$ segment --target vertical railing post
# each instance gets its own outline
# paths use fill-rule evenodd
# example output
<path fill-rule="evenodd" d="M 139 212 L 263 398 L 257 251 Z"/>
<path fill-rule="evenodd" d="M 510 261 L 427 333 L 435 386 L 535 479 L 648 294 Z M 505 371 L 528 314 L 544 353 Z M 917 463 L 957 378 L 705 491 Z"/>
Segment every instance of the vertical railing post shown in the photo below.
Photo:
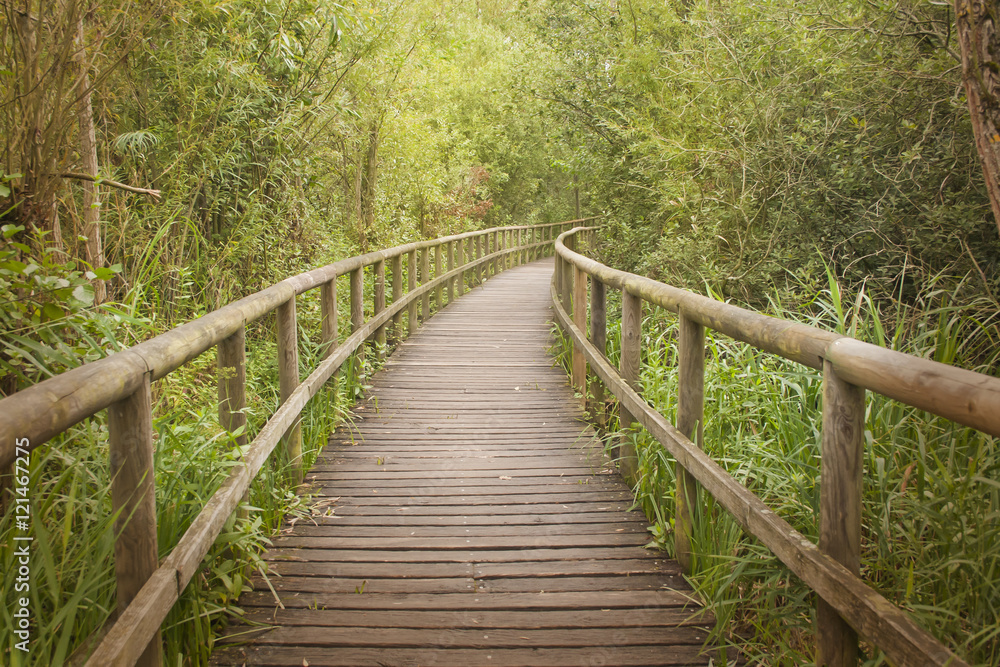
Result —
<path fill-rule="evenodd" d="M 117 517 L 115 523 L 116 538 L 114 547 L 118 614 L 122 614 L 158 566 L 157 522 L 153 452 L 150 377 L 148 372 L 143 378 L 142 384 L 132 395 L 108 407 L 109 445 L 112 505 Z M 137 663 L 143 667 L 158 667 L 161 663 L 161 634 L 157 631 Z"/>
<path fill-rule="evenodd" d="M 246 425 L 246 416 L 244 412 L 246 405 L 245 326 L 241 326 L 234 333 L 219 343 L 217 347 L 218 398 L 219 402 L 218 414 L 221 427 L 232 434 Z M 238 446 L 246 446 L 247 436 L 245 432 L 235 438 Z"/>
<path fill-rule="evenodd" d="M 407 255 L 407 293 L 409 294 L 415 291 L 417 283 L 417 250 L 411 250 Z M 417 329 L 418 324 L 417 319 L 417 301 L 412 299 L 408 305 L 408 312 L 407 335 L 413 335 Z"/>
<path fill-rule="evenodd" d="M 846 567 L 851 573 L 858 575 L 860 571 L 861 537 L 861 511 L 865 413 L 865 390 L 838 378 L 831 362 L 824 360 L 822 433 L 821 444 L 820 550 Z M 858 660 L 858 640 L 855 631 L 824 600 L 818 599 L 817 606 L 818 665 L 825 667 L 855 667 Z"/>
<path fill-rule="evenodd" d="M 499 232 L 495 231 L 492 234 L 492 252 L 496 254 L 499 250 Z M 499 273 L 500 267 L 500 261 L 499 257 L 495 257 L 491 263 L 492 265 L 492 271 L 491 276 L 495 276 Z"/>
<path fill-rule="evenodd" d="M 439 243 L 435 246 L 434 259 L 434 277 L 435 279 L 441 276 L 442 272 L 442 250 L 441 243 Z M 443 302 L 444 286 L 439 283 L 435 290 L 435 310 L 440 311 L 443 306 Z"/>
<path fill-rule="evenodd" d="M 246 407 L 246 366 L 245 325 L 241 325 L 238 330 L 217 345 L 217 381 L 219 406 L 218 411 L 220 426 L 231 434 L 243 428 L 242 433 L 234 439 L 238 447 L 247 445 L 247 434 L 245 430 L 247 420 L 244 411 Z M 248 512 L 242 509 L 237 514 L 243 518 L 248 518 Z M 243 496 L 243 503 L 249 502 L 249 488 Z"/>
<path fill-rule="evenodd" d="M 571 312 L 571 297 L 573 293 L 573 277 L 574 279 L 573 266 L 568 261 L 564 260 L 561 265 L 561 292 L 560 296 L 562 300 L 563 306 L 568 312 Z M 567 236 L 564 241 L 566 248 L 573 251 L 575 247 L 575 240 L 573 236 Z"/>
<path fill-rule="evenodd" d="M 606 300 L 606 292 L 605 285 L 594 276 L 591 281 L 591 315 L 590 338 L 591 342 L 602 355 L 606 355 L 607 329 Z M 594 374 L 590 383 L 589 394 L 593 402 L 591 413 L 592 418 L 602 430 L 606 428 L 606 416 L 604 408 L 604 386 L 600 379 Z"/>
<path fill-rule="evenodd" d="M 350 272 L 350 297 L 351 329 L 352 333 L 356 331 L 364 325 L 364 303 L 363 299 L 364 273 L 363 267 L 360 267 Z M 365 355 L 364 345 L 360 345 L 357 354 L 359 364 L 363 364 Z"/>
<path fill-rule="evenodd" d="M 677 428 L 684 435 L 688 437 L 699 447 L 703 447 L 704 365 L 704 326 L 690 318 L 680 309 L 679 314 L 679 351 Z M 698 487 L 696 480 L 677 462 L 675 497 L 676 510 L 675 517 L 675 556 L 686 572 L 691 573 L 692 558 L 691 538 L 695 522 L 700 515 L 697 503 Z"/>
<path fill-rule="evenodd" d="M 620 376 L 635 390 L 640 392 L 639 380 L 641 349 L 641 334 L 642 302 L 641 298 L 632 294 L 625 288 L 622 293 L 621 345 Z M 633 445 L 626 438 L 618 448 L 619 468 L 623 476 L 631 483 L 635 478 L 637 470 L 637 457 Z M 620 427 L 623 431 L 628 429 L 635 420 L 632 414 L 619 404 Z"/>
<path fill-rule="evenodd" d="M 392 303 L 395 305 L 402 297 L 402 254 L 400 253 L 394 256 L 391 261 L 392 287 Z M 397 345 L 401 338 L 402 311 L 397 311 L 392 320 L 391 340 L 393 345 Z"/>
<path fill-rule="evenodd" d="M 373 316 L 379 315 L 385 308 L 386 303 L 385 294 L 385 264 L 384 260 L 378 260 L 374 266 L 374 286 L 373 309 Z M 382 325 L 377 328 L 375 335 L 375 344 L 377 357 L 380 361 L 385 359 L 386 337 L 386 325 Z"/>
<path fill-rule="evenodd" d="M 587 324 L 587 292 L 588 274 L 581 269 L 574 266 L 573 320 L 582 335 L 586 336 Z M 586 407 L 587 397 L 587 365 L 582 346 L 574 344 L 572 359 L 572 379 L 574 387 L 581 394 L 583 406 Z"/>
<path fill-rule="evenodd" d="M 338 345 L 338 315 L 336 277 L 327 282 L 320 285 L 321 317 L 321 355 L 324 359 L 329 357 Z"/>
<path fill-rule="evenodd" d="M 447 272 L 451 272 L 455 267 L 455 242 L 453 241 L 447 243 Z M 449 304 L 453 303 L 455 298 L 455 290 L 457 279 L 454 277 L 448 280 L 447 298 Z"/>
<path fill-rule="evenodd" d="M 477 235 L 474 240 L 475 247 L 474 248 L 474 256 L 476 260 L 480 260 L 483 256 L 483 235 Z M 474 274 L 476 285 L 481 285 L 483 281 L 483 269 L 482 264 L 477 264 Z"/>
<path fill-rule="evenodd" d="M 467 254 L 465 250 L 466 243 L 466 239 L 462 239 L 457 242 L 456 250 L 457 254 L 456 260 L 457 266 L 464 268 L 458 274 L 457 285 L 458 296 L 460 297 L 465 294 L 466 288 L 465 282 L 466 274 L 464 269 Z"/>
<path fill-rule="evenodd" d="M 563 259 L 557 252 L 554 256 L 554 274 L 555 290 L 560 299 L 563 299 Z M 565 309 L 567 304 L 563 303 Z"/>
<path fill-rule="evenodd" d="M 430 280 L 430 249 L 425 247 L 421 249 L 421 260 L 419 282 L 421 286 L 426 285 Z M 422 322 L 426 322 L 429 317 L 431 312 L 430 299 L 430 292 L 426 291 L 422 296 L 421 303 L 421 311 L 420 318 Z"/>
<path fill-rule="evenodd" d="M 298 361 L 297 329 L 295 295 L 276 308 L 278 360 L 280 403 L 284 403 L 299 385 L 300 381 Z M 302 453 L 302 435 L 299 421 L 297 418 L 295 423 L 285 434 L 285 445 L 294 485 L 300 483 L 302 479 L 301 461 Z"/>

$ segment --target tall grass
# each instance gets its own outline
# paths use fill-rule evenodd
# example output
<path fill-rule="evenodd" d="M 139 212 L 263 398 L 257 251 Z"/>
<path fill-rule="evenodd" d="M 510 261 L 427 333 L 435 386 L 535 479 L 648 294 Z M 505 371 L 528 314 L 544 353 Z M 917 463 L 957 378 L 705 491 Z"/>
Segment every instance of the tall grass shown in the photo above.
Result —
<path fill-rule="evenodd" d="M 863 514 L 862 577 L 971 664 L 1000 665 L 1000 445 L 995 438 L 869 392 L 866 413 Z M 808 538 L 818 540 L 821 401 L 821 374 L 708 331 L 705 392 L 705 448 L 713 458 Z M 693 584 L 718 621 L 715 641 L 734 634 L 742 650 L 755 661 L 767 665 L 805 664 L 813 660 L 814 595 L 756 540 L 743 534 L 736 522 L 702 491 L 703 515 L 695 527 Z M 795 311 L 773 301 L 770 314 L 834 330 L 915 355 L 995 374 L 1000 366 L 996 310 L 985 299 L 954 307 L 951 292 L 934 282 L 918 301 L 879 312 L 863 291 L 848 300 L 831 275 L 828 286 Z M 635 489 L 636 503 L 647 513 L 655 542 L 672 552 L 674 460 L 646 431 L 609 434 L 608 443 L 625 436 L 635 442 L 641 476 Z M 649 313 L 643 323 L 642 393 L 651 404 L 673 420 L 676 410 L 677 320 L 667 312 Z M 617 359 L 619 348 L 616 324 L 609 327 L 609 358 Z M 876 649 L 865 646 L 866 665 L 884 664 L 886 658 Z"/>
<path fill-rule="evenodd" d="M 18 666 L 80 664 L 94 644 L 86 642 L 110 626 L 116 615 L 114 564 L 115 519 L 111 504 L 106 421 L 103 412 L 75 426 L 33 452 L 31 471 L 31 587 L 32 641 L 29 654 L 12 650 L 16 567 L 14 548 L 0 548 L 4 602 L 0 607 L 0 664 Z M 228 522 L 162 627 L 166 665 L 207 665 L 217 631 L 231 618 L 242 613 L 235 602 L 254 574 L 267 572 L 261 553 L 288 514 L 309 512 L 308 489 L 294 488 L 281 445 L 251 485 L 246 513 L 236 513 Z M 154 439 L 159 551 L 161 559 L 168 554 L 243 453 L 233 435 L 223 430 L 218 422 L 214 352 L 210 351 L 153 385 Z M 339 375 L 311 401 L 301 416 L 304 464 L 310 466 L 331 432 L 348 416 L 347 407 L 362 390 L 374 364 L 361 367 L 351 358 Z M 264 320 L 248 331 L 247 373 L 248 435 L 251 439 L 279 404 L 274 327 Z M 310 294 L 299 298 L 300 364 L 303 373 L 315 368 L 320 358 L 318 297 Z M 56 352 L 32 357 L 42 377 L 56 373 L 70 365 Z M 8 511 L 0 519 L 0 544 L 14 545 L 15 513 Z M 101 355 L 122 347 L 114 339 L 101 341 Z M 345 331 L 350 324 L 346 298 L 339 319 Z"/>

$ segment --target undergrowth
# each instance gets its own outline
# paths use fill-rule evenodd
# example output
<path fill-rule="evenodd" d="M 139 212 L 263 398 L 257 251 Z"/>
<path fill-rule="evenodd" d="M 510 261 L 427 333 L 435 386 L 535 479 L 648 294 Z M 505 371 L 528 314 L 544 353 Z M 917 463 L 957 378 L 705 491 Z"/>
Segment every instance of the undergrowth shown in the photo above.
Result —
<path fill-rule="evenodd" d="M 15 577 L 18 570 L 14 548 L 0 550 L 5 605 L 0 605 L 0 665 L 80 665 L 116 615 L 114 561 L 115 518 L 111 503 L 106 416 L 103 412 L 80 423 L 32 452 L 29 489 L 31 494 L 31 652 L 13 651 Z M 166 665 L 207 665 L 217 631 L 241 612 L 235 602 L 252 577 L 268 570 L 260 555 L 289 513 L 309 513 L 308 488 L 294 488 L 281 443 L 253 482 L 247 502 L 230 519 L 161 627 Z M 153 385 L 153 416 L 159 553 L 161 560 L 169 553 L 244 452 L 235 436 L 223 430 L 218 422 L 214 351 L 210 351 Z M 348 417 L 347 408 L 361 392 L 374 363 L 356 369 L 353 356 L 301 414 L 304 464 L 308 469 L 337 423 Z M 247 390 L 248 442 L 278 406 L 276 351 L 272 324 L 265 319 L 247 329 Z M 309 293 L 299 298 L 300 366 L 304 377 L 320 361 L 318 297 Z M 43 377 L 63 371 L 74 362 L 57 346 L 37 345 L 22 354 Z M 90 337 L 95 359 L 121 348 L 110 327 L 103 327 L 101 340 Z M 0 519 L 0 542 L 14 545 L 15 514 L 7 510 Z M 135 339 L 150 331 L 143 321 L 125 317 L 138 328 L 127 336 Z M 342 301 L 341 324 L 348 327 L 347 299 Z M 105 308 L 105 320 L 129 309 Z M 8 351 L 18 341 L 8 338 Z"/>
<path fill-rule="evenodd" d="M 1000 443 L 994 438 L 868 391 L 866 414 L 861 577 L 972 665 L 1000 664 Z M 819 480 L 822 383 L 820 373 L 709 331 L 706 337 L 704 449 L 724 468 L 809 539 L 818 541 Z M 692 585 L 718 621 L 712 641 L 734 640 L 755 663 L 770 665 L 798 665 L 813 661 L 815 597 L 771 552 L 741 530 L 732 517 L 701 491 L 702 518 L 695 525 Z M 833 330 L 907 353 L 995 375 L 1000 365 L 996 309 L 985 298 L 962 307 L 952 306 L 951 293 L 933 283 L 919 300 L 881 313 L 862 292 L 848 303 L 831 275 L 828 287 L 794 310 L 773 301 L 769 314 Z M 634 497 L 649 518 L 655 543 L 672 554 L 675 471 L 674 458 L 644 430 L 615 431 L 618 420 L 610 421 L 608 447 L 627 437 L 636 445 L 640 474 Z M 641 387 L 645 399 L 673 422 L 676 415 L 677 324 L 674 315 L 657 309 L 643 321 Z M 620 350 L 617 319 L 609 315 L 608 358 L 617 365 Z M 866 665 L 888 664 L 882 652 L 863 644 Z M 561 360 L 568 361 L 569 340 L 560 336 Z"/>

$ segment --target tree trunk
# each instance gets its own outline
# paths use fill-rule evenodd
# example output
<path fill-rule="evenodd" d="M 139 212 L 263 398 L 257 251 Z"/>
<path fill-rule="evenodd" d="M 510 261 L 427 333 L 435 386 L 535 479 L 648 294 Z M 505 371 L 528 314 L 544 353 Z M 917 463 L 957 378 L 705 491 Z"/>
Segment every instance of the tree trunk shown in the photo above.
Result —
<path fill-rule="evenodd" d="M 78 111 L 81 163 L 84 173 L 94 175 L 98 173 L 97 149 L 89 80 L 84 45 L 84 28 L 82 11 L 77 22 L 77 61 L 81 68 L 80 81 L 82 96 Z M 99 222 L 100 218 L 100 204 L 98 199 L 97 184 L 89 181 L 81 181 L 83 197 L 84 234 L 86 238 L 86 260 L 94 268 L 100 268 L 104 266 L 102 239 Z M 94 304 L 100 304 L 106 300 L 106 288 L 104 280 L 94 279 Z"/>
<path fill-rule="evenodd" d="M 985 178 L 995 222 L 1000 231 L 1000 130 L 1000 68 L 994 55 L 1000 53 L 1000 42 L 996 29 L 996 22 L 1000 7 L 998 0 L 955 0 L 956 27 L 962 56 L 962 78 L 967 97 L 975 140 Z"/>

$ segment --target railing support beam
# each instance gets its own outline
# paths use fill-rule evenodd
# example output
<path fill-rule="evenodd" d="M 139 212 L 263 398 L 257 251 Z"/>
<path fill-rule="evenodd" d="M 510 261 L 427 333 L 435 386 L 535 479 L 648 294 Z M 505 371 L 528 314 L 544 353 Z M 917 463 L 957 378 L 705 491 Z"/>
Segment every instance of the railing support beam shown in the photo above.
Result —
<path fill-rule="evenodd" d="M 417 281 L 417 252 L 413 250 L 407 253 L 407 289 L 408 293 L 412 293 L 416 289 Z M 417 311 L 418 305 L 416 300 L 411 300 L 408 306 L 407 336 L 413 335 L 417 329 Z"/>
<path fill-rule="evenodd" d="M 385 288 L 385 264 L 384 260 L 379 260 L 374 265 L 374 284 L 373 315 L 376 316 L 384 310 L 386 305 Z M 386 325 L 382 325 L 376 330 L 375 339 L 375 345 L 377 358 L 382 361 L 385 357 L 386 337 Z"/>
<path fill-rule="evenodd" d="M 703 447 L 704 365 L 704 326 L 688 317 L 682 310 L 679 315 L 679 350 L 677 428 L 684 435 L 688 437 L 699 447 Z M 698 483 L 680 463 L 676 463 L 675 516 L 675 557 L 687 573 L 691 574 L 692 558 L 691 540 L 695 521 L 698 517 Z"/>
<path fill-rule="evenodd" d="M 108 416 L 112 505 L 118 516 L 115 522 L 115 531 L 118 536 L 114 545 L 117 586 L 117 605 L 119 616 L 123 613 L 158 566 L 157 521 L 155 498 L 150 379 L 150 374 L 146 373 L 138 390 L 124 399 L 109 406 Z M 158 631 L 146 647 L 137 664 L 143 667 L 159 667 L 161 663 L 161 637 Z"/>
<path fill-rule="evenodd" d="M 296 307 L 294 296 L 276 308 L 280 403 L 284 403 L 300 384 L 298 357 Z M 298 421 L 285 433 L 285 445 L 292 477 L 294 484 L 300 483 L 302 479 L 301 459 L 302 455 L 302 436 L 300 423 Z"/>
<path fill-rule="evenodd" d="M 640 391 L 639 383 L 641 348 L 642 298 L 629 293 L 627 289 L 622 292 L 621 345 L 620 375 L 634 390 Z M 634 482 L 638 468 L 636 452 L 633 445 L 625 437 L 618 448 L 619 469 L 623 477 L 630 483 Z M 625 408 L 619 404 L 620 428 L 624 431 L 630 428 L 636 418 Z"/>
<path fill-rule="evenodd" d="M 587 290 L 588 276 L 581 268 L 572 267 L 575 273 L 573 303 L 573 317 L 575 325 L 582 331 L 587 331 Z M 586 406 L 587 382 L 587 365 L 583 350 L 579 345 L 574 344 L 572 356 L 572 380 L 575 390 L 580 393 L 584 407 Z"/>
<path fill-rule="evenodd" d="M 606 300 L 606 290 L 605 285 L 595 277 L 591 279 L 590 340 L 602 355 L 606 355 L 607 327 Z M 604 407 L 604 385 L 597 376 L 593 374 L 589 387 L 589 394 L 591 402 L 590 414 L 601 430 L 606 428 L 606 413 Z"/>
<path fill-rule="evenodd" d="M 350 297 L 351 329 L 352 333 L 362 327 L 364 323 L 364 303 L 363 299 L 364 279 L 363 268 L 359 268 L 350 272 Z M 360 373 L 365 361 L 365 347 L 363 343 L 358 349 L 355 356 L 357 373 Z"/>
<path fill-rule="evenodd" d="M 392 303 L 395 304 L 402 298 L 402 254 L 397 254 L 392 259 L 391 267 L 392 281 Z M 393 317 L 392 321 L 391 338 L 393 345 L 398 345 L 402 336 L 401 328 L 403 312 L 399 310 Z"/>
<path fill-rule="evenodd" d="M 839 379 L 830 360 L 823 360 L 823 414 L 821 444 L 820 550 L 835 559 L 855 575 L 860 574 L 861 538 L 861 512 L 865 407 L 865 390 Z M 818 665 L 822 667 L 856 667 L 858 660 L 858 639 L 854 630 L 824 600 L 818 599 L 817 606 Z"/>

